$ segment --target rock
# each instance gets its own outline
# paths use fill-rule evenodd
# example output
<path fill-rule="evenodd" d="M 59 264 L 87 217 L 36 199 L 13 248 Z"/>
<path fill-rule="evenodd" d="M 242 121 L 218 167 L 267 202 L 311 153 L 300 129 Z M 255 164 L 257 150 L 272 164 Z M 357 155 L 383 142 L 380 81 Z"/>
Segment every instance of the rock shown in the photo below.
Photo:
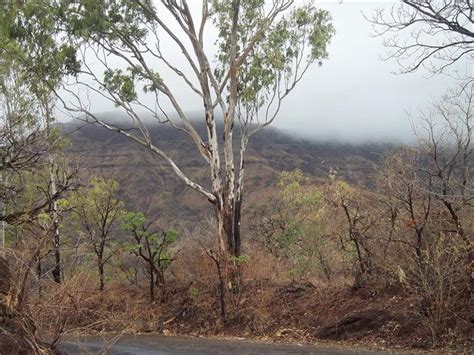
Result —
<path fill-rule="evenodd" d="M 369 309 L 371 310 L 365 310 L 349 315 L 326 326 L 319 330 L 316 336 L 321 339 L 342 340 L 355 339 L 360 338 L 381 327 L 392 320 L 392 315 L 385 310 Z"/>

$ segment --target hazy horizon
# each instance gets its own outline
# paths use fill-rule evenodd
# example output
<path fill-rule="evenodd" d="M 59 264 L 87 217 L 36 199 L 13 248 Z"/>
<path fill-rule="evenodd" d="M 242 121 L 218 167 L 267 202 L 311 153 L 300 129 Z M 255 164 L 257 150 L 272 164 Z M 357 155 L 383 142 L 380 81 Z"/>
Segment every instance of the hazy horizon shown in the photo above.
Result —
<path fill-rule="evenodd" d="M 416 139 L 404 139 L 393 137 L 386 139 L 369 138 L 363 139 L 350 138 L 341 136 L 310 135 L 312 134 L 305 135 L 300 132 L 289 127 L 281 127 L 277 125 L 271 125 L 265 128 L 260 132 L 270 131 L 277 132 L 290 139 L 301 140 L 311 143 L 333 143 L 345 145 L 378 144 L 398 145 L 415 143 Z M 130 128 L 132 124 L 124 112 L 116 111 L 107 111 L 105 112 L 98 112 L 94 114 L 102 121 L 107 123 L 111 123 L 121 128 Z M 93 122 L 86 123 L 85 121 L 78 119 L 61 120 L 60 123 L 66 125 L 73 124 L 73 131 L 82 126 L 94 126 L 98 128 L 102 128 L 101 126 Z M 148 114 L 144 113 L 142 117 L 144 125 L 150 127 L 154 126 L 174 129 L 171 125 L 164 123 L 160 123 Z M 205 122 L 199 117 L 200 113 L 197 111 L 186 112 L 186 114 L 197 129 L 204 128 Z M 217 124 L 218 130 L 222 128 L 223 121 L 218 120 Z M 236 123 L 236 130 L 237 132 L 239 123 Z M 119 134 L 112 131 L 111 134 Z"/>

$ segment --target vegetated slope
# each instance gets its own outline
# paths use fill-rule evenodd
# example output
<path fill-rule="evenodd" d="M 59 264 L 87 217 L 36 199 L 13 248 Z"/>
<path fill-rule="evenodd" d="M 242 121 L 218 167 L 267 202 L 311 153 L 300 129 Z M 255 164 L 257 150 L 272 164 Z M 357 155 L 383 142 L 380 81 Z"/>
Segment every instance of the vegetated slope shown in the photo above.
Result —
<path fill-rule="evenodd" d="M 138 144 L 119 134 L 100 127 L 75 123 L 62 124 L 63 130 L 71 141 L 70 156 L 73 162 L 79 161 L 83 177 L 99 175 L 115 179 L 120 183 L 120 195 L 129 209 L 139 210 L 148 212 L 152 218 L 159 218 L 165 226 L 186 227 L 203 220 L 212 213 L 211 205 L 198 193 L 187 187 L 173 172 L 165 161 Z M 316 178 L 325 179 L 331 169 L 335 169 L 341 178 L 359 186 L 370 187 L 377 163 L 385 152 L 394 146 L 386 144 L 363 144 L 353 145 L 329 142 L 312 142 L 305 140 L 300 140 L 274 128 L 268 128 L 251 138 L 246 161 L 245 194 L 244 211 L 253 205 L 259 203 L 276 192 L 276 181 L 280 172 L 299 168 L 305 173 Z M 151 135 L 155 144 L 176 160 L 181 169 L 191 178 L 209 188 L 208 171 L 204 160 L 197 152 L 191 140 L 184 134 L 168 126 L 150 126 Z M 198 130 L 204 134 L 204 126 L 198 126 Z"/>

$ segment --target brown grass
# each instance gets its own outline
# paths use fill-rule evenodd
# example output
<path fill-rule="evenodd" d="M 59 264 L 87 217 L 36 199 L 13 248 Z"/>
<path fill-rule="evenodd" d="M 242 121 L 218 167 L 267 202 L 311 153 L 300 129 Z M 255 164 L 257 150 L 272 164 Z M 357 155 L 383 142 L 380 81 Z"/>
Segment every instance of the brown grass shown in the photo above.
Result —
<path fill-rule="evenodd" d="M 113 332 L 132 334 L 137 333 L 157 333 L 169 335 L 220 336 L 241 337 L 290 342 L 347 341 L 377 346 L 426 348 L 430 346 L 430 331 L 412 317 L 411 313 L 416 305 L 398 295 L 382 294 L 370 289 L 330 288 L 318 288 L 309 283 L 278 283 L 260 280 L 259 282 L 246 282 L 239 295 L 233 295 L 226 324 L 222 323 L 214 287 L 200 288 L 194 294 L 188 285 L 172 284 L 167 302 L 150 304 L 146 290 L 116 284 L 111 286 L 104 292 L 86 292 L 77 287 L 72 295 L 70 286 L 52 290 L 52 298 L 38 299 L 32 306 L 39 324 L 44 327 L 46 333 L 54 334 L 60 326 L 65 334 L 102 334 Z M 56 297 L 60 290 L 69 296 L 65 298 Z M 468 332 L 463 340 L 468 341 Z M 463 343 L 458 339 L 457 344 Z"/>

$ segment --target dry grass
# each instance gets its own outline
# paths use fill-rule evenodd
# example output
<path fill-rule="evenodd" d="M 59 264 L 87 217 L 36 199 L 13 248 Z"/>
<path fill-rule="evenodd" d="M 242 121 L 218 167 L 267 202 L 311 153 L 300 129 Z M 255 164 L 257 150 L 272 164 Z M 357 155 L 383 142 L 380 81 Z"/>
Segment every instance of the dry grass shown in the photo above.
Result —
<path fill-rule="evenodd" d="M 228 293 L 228 315 L 225 323 L 219 317 L 218 284 L 214 265 L 200 245 L 189 243 L 181 250 L 178 259 L 168 274 L 168 301 L 150 304 L 146 285 L 133 286 L 123 277 L 116 276 L 103 293 L 98 290 L 97 280 L 86 271 L 77 272 L 60 285 L 48 280 L 30 282 L 27 304 L 31 321 L 39 331 L 34 335 L 35 339 L 42 339 L 53 345 L 66 336 L 79 335 L 104 335 L 109 333 L 130 334 L 146 332 L 179 335 L 220 336 L 232 336 L 281 341 L 347 341 L 380 346 L 401 347 L 428 347 L 433 345 L 430 330 L 421 318 L 412 317 L 418 311 L 417 294 L 406 293 L 401 287 L 388 288 L 375 283 L 356 290 L 349 286 L 351 281 L 343 277 L 331 286 L 325 283 L 295 282 L 288 279 L 284 266 L 272 256 L 256 249 L 251 252 L 247 262 L 241 264 L 243 282 L 237 290 Z M 438 346 L 449 344 L 464 344 L 467 349 L 472 326 L 442 339 Z"/>
<path fill-rule="evenodd" d="M 412 317 L 417 307 L 416 298 L 404 295 L 397 290 L 384 291 L 376 287 L 367 287 L 356 290 L 347 286 L 322 286 L 311 283 L 265 278 L 272 266 L 271 261 L 264 256 L 249 259 L 249 263 L 243 268 L 244 282 L 238 292 L 229 292 L 229 305 L 227 321 L 223 323 L 220 318 L 217 294 L 217 281 L 212 265 L 205 257 L 195 253 L 195 259 L 187 258 L 188 264 L 181 264 L 188 270 L 181 270 L 175 265 L 177 275 L 191 275 L 196 279 L 180 283 L 176 279 L 170 278 L 168 299 L 165 303 L 157 302 L 150 304 L 146 287 L 139 288 L 120 283 L 109 284 L 105 292 L 95 291 L 96 282 L 85 275 L 80 275 L 61 286 L 47 287 L 44 296 L 30 301 L 36 323 L 44 329 L 43 336 L 50 339 L 59 333 L 63 335 L 122 333 L 130 334 L 147 332 L 174 335 L 219 336 L 232 336 L 281 341 L 318 342 L 322 340 L 333 341 L 347 341 L 378 346 L 403 347 L 430 347 L 430 329 L 423 326 L 423 321 Z M 437 345 L 444 346 L 450 341 L 458 345 L 468 340 L 465 333 Z"/>

